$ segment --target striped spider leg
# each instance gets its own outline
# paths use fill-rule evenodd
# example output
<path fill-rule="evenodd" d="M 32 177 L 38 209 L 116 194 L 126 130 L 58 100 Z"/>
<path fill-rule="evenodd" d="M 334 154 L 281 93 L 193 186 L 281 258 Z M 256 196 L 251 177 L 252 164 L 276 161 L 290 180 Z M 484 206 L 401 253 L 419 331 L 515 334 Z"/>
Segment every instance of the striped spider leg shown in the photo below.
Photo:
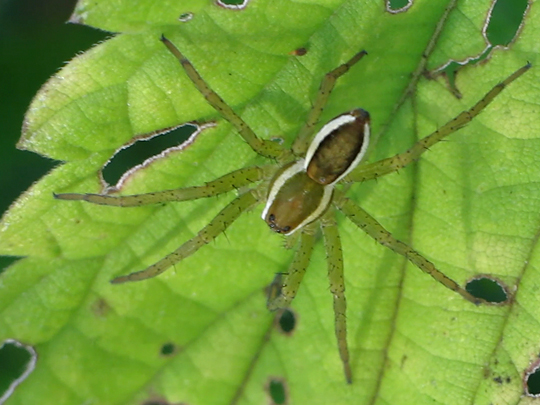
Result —
<path fill-rule="evenodd" d="M 429 148 L 473 119 L 509 84 L 527 70 L 530 66 L 523 67 L 487 93 L 481 101 L 403 153 L 377 162 L 357 167 L 365 154 L 369 141 L 369 114 L 360 108 L 338 116 L 322 127 L 313 138 L 314 130 L 337 79 L 344 74 L 365 55 L 364 51 L 358 53 L 345 63 L 325 75 L 307 119 L 290 151 L 275 142 L 260 139 L 254 132 L 209 86 L 190 63 L 170 41 L 162 37 L 163 43 L 179 61 L 190 80 L 212 106 L 235 127 L 239 134 L 256 153 L 278 162 L 266 166 L 242 168 L 200 186 L 129 196 L 115 196 L 95 194 L 54 194 L 57 199 L 86 201 L 91 203 L 122 207 L 133 207 L 151 204 L 191 200 L 215 196 L 235 190 L 248 188 L 227 205 L 198 234 L 161 260 L 145 269 L 113 279 L 112 284 L 142 280 L 156 276 L 195 252 L 221 234 L 245 211 L 260 203 L 265 203 L 262 217 L 275 232 L 287 235 L 299 231 L 299 245 L 288 271 L 268 301 L 268 308 L 272 310 L 288 307 L 296 295 L 309 262 L 312 250 L 320 227 L 326 249 L 331 293 L 334 301 L 335 331 L 346 380 L 351 384 L 352 378 L 346 334 L 346 306 L 342 251 L 335 213 L 336 209 L 344 213 L 350 220 L 380 243 L 404 256 L 422 270 L 475 304 L 482 302 L 441 272 L 430 262 L 412 248 L 397 240 L 372 217 L 353 202 L 345 197 L 343 192 L 335 189 L 336 184 L 358 182 L 373 179 L 396 171 L 416 160 Z"/>

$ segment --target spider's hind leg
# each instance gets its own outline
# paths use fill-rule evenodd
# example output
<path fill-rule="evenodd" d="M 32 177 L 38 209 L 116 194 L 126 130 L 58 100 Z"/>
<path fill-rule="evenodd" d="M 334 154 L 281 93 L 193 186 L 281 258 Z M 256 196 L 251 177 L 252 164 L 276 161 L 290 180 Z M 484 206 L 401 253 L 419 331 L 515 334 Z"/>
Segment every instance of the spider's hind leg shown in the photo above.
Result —
<path fill-rule="evenodd" d="M 364 210 L 351 200 L 347 198 L 341 193 L 336 192 L 334 203 L 351 221 L 379 243 L 384 246 L 403 256 L 415 265 L 421 270 L 431 276 L 446 287 L 456 292 L 469 301 L 475 304 L 485 303 L 485 301 L 472 295 L 453 280 L 440 271 L 428 260 L 419 253 L 406 244 L 396 239 L 374 218 Z"/>
<path fill-rule="evenodd" d="M 321 227 L 324 238 L 328 265 L 328 275 L 330 283 L 330 288 L 333 298 L 333 304 L 335 319 L 335 332 L 337 340 L 339 353 L 341 358 L 346 379 L 349 384 L 352 383 L 352 374 L 349 361 L 349 353 L 347 341 L 346 304 L 343 263 L 342 247 L 333 207 L 330 207 L 326 214 L 321 220 Z"/>
<path fill-rule="evenodd" d="M 244 212 L 254 206 L 259 202 L 255 191 L 251 190 L 237 197 L 220 211 L 214 219 L 207 225 L 195 236 L 183 244 L 176 250 L 165 257 L 156 263 L 143 270 L 113 279 L 111 283 L 115 284 L 141 280 L 151 278 L 157 276 L 182 260 L 198 251 L 199 249 L 213 240 L 222 233 Z"/>
<path fill-rule="evenodd" d="M 314 229 L 313 225 L 308 225 L 300 231 L 300 245 L 296 252 L 293 260 L 287 272 L 284 276 L 282 285 L 277 296 L 268 298 L 267 308 L 271 311 L 288 307 L 295 297 L 302 281 L 309 263 L 315 239 L 314 234 Z"/>

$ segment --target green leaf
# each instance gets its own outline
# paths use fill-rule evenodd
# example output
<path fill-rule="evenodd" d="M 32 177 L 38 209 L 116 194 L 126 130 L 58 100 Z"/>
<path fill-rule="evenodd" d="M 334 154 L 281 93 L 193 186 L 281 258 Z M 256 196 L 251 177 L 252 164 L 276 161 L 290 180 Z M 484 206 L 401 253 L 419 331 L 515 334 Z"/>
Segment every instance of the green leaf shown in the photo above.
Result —
<path fill-rule="evenodd" d="M 382 2 L 335 1 L 303 2 L 250 1 L 243 10 L 227 9 L 206 1 L 174 2 L 80 1 L 71 20 L 121 33 L 74 59 L 47 83 L 31 104 L 19 146 L 64 162 L 26 192 L 1 220 L 0 254 L 24 257 L 0 275 L 0 339 L 15 339 L 34 346 L 38 354 L 37 366 L 6 403 L 80 404 L 183 403 L 269 403 L 269 387 L 281 380 L 289 404 L 440 403 L 452 404 L 525 403 L 523 376 L 537 358 L 540 328 L 538 235 L 540 223 L 540 144 L 537 34 L 540 18 L 534 3 L 529 9 L 518 38 L 506 49 L 494 49 L 487 61 L 462 67 L 455 82 L 464 98 L 456 99 L 442 76 L 431 79 L 421 75 L 426 53 L 428 69 L 438 68 L 451 60 L 479 55 L 485 46 L 482 31 L 490 1 L 443 2 L 417 1 L 405 12 L 393 14 L 382 9 Z M 261 207 L 245 214 L 215 241 L 158 278 L 132 284 L 110 285 L 109 279 L 147 267 L 195 235 L 233 196 L 138 208 L 117 208 L 54 200 L 52 192 L 101 192 L 100 170 L 118 149 L 139 137 L 186 123 L 216 121 L 187 147 L 157 159 L 129 175 L 120 192 L 128 194 L 198 185 L 238 168 L 262 162 L 193 87 L 179 65 L 158 40 L 162 33 L 181 49 L 208 82 L 263 138 L 282 137 L 289 146 L 305 118 L 323 75 L 363 48 L 370 54 L 341 79 L 323 114 L 323 121 L 359 105 L 371 112 L 375 137 L 369 160 L 374 161 L 402 151 L 476 102 L 497 83 L 530 60 L 534 67 L 508 88 L 473 122 L 427 152 L 417 164 L 370 183 L 353 185 L 348 194 L 400 239 L 410 244 L 461 285 L 478 274 L 489 274 L 508 287 L 514 298 L 505 306 L 473 306 L 364 234 L 343 217 L 340 221 L 346 273 L 348 334 L 354 382 L 346 385 L 335 342 L 332 304 L 322 243 L 318 241 L 309 269 L 292 307 L 297 319 L 292 334 L 280 334 L 265 306 L 265 291 L 276 273 L 286 271 L 292 255 L 260 219 Z M 303 57 L 289 54 L 302 46 L 309 51 Z M 193 13 L 193 19 L 181 23 L 179 15 Z"/>

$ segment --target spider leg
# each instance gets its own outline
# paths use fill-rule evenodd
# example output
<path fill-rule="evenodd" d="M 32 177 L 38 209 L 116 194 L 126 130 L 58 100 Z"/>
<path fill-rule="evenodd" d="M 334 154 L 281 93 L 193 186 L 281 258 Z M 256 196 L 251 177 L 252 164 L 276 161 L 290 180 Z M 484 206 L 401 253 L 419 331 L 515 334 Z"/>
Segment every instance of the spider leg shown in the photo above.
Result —
<path fill-rule="evenodd" d="M 260 139 L 242 118 L 236 114 L 232 108 L 226 104 L 222 98 L 215 92 L 210 87 L 200 75 L 188 59 L 181 53 L 179 49 L 166 38 L 162 35 L 161 40 L 173 55 L 178 59 L 187 75 L 199 91 L 213 108 L 224 118 L 232 124 L 243 138 L 256 153 L 272 159 L 285 160 L 288 153 L 283 147 L 276 142 Z"/>
<path fill-rule="evenodd" d="M 348 383 L 352 384 L 352 374 L 349 361 L 349 353 L 347 341 L 346 306 L 345 288 L 344 281 L 342 248 L 338 229 L 335 217 L 335 212 L 333 208 L 330 208 L 321 221 L 321 228 L 323 233 L 327 255 L 328 269 L 328 275 L 330 283 L 330 288 L 333 298 L 333 305 L 335 317 L 335 332 L 338 344 L 338 348 L 343 365 L 345 376 Z"/>
<path fill-rule="evenodd" d="M 422 154 L 431 147 L 446 137 L 464 126 L 485 109 L 506 87 L 523 74 L 532 66 L 529 63 L 516 71 L 504 80 L 491 89 L 484 97 L 468 110 L 464 111 L 431 134 L 420 140 L 405 152 L 383 160 L 369 164 L 361 166 L 356 169 L 342 181 L 346 183 L 353 182 L 360 182 L 376 178 L 401 169 L 413 162 L 419 159 Z"/>
<path fill-rule="evenodd" d="M 177 249 L 156 263 L 143 270 L 113 279 L 111 283 L 115 284 L 141 280 L 155 277 L 167 270 L 170 267 L 196 252 L 202 247 L 215 239 L 218 235 L 222 233 L 245 211 L 257 204 L 259 201 L 251 191 L 249 191 L 239 196 L 222 209 L 212 221 L 207 225 L 194 237 L 186 242 Z"/>
<path fill-rule="evenodd" d="M 356 54 L 349 60 L 325 75 L 321 82 L 315 101 L 308 115 L 308 117 L 304 125 L 301 129 L 292 147 L 294 154 L 300 156 L 304 155 L 308 148 L 315 126 L 319 120 L 321 114 L 335 85 L 336 80 L 350 70 L 357 62 L 361 60 L 363 56 L 367 55 L 367 51 L 363 50 Z"/>
<path fill-rule="evenodd" d="M 306 271 L 306 269 L 309 263 L 314 243 L 314 230 L 312 226 L 307 226 L 301 231 L 300 241 L 300 245 L 296 253 L 282 284 L 279 295 L 274 298 L 270 296 L 267 305 L 268 309 L 271 311 L 288 307 L 295 297 Z"/>
<path fill-rule="evenodd" d="M 212 181 L 208 182 L 203 186 L 198 186 L 141 194 L 125 196 L 117 196 L 97 194 L 84 194 L 72 193 L 54 194 L 54 198 L 64 200 L 77 200 L 86 201 L 94 204 L 124 207 L 132 207 L 169 202 L 175 202 L 199 199 L 200 198 L 216 196 L 248 185 L 269 176 L 271 173 L 268 166 L 262 167 L 255 166 L 237 170 Z"/>
<path fill-rule="evenodd" d="M 449 278 L 435 267 L 436 266 L 406 244 L 394 238 L 380 223 L 364 210 L 341 193 L 337 193 L 334 202 L 339 209 L 356 225 L 382 245 L 387 247 L 406 258 L 420 269 L 448 288 L 456 292 L 469 301 L 477 305 L 485 302 L 484 300 L 473 296 L 453 280 Z"/>

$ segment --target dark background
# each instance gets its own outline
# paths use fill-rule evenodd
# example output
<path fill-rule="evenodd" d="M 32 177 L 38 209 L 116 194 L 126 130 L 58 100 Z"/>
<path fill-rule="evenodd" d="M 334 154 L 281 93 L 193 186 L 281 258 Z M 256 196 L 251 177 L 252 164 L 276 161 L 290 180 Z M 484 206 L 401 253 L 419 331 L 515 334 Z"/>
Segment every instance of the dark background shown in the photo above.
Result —
<path fill-rule="evenodd" d="M 110 34 L 87 27 L 66 23 L 75 5 L 76 0 L 0 0 L 0 215 L 4 213 L 16 198 L 58 163 L 33 153 L 16 149 L 15 145 L 19 139 L 24 115 L 33 97 L 46 80 L 62 67 L 65 61 L 69 60 L 80 51 L 87 49 Z M 11 382 L 23 372 L 29 357 L 25 350 L 10 343 L 4 344 L 0 343 L 0 398 Z M 17 258 L 0 257 L 0 273 Z"/>
<path fill-rule="evenodd" d="M 88 27 L 66 23 L 75 4 L 75 0 L 0 0 L 0 161 L 0 212 L 4 212 L 15 198 L 56 164 L 33 153 L 17 150 L 15 145 L 19 138 L 24 114 L 32 98 L 47 79 L 61 68 L 63 64 L 77 54 L 110 35 Z"/>
<path fill-rule="evenodd" d="M 17 150 L 15 145 L 20 136 L 24 115 L 33 97 L 46 80 L 62 67 L 64 63 L 72 58 L 79 52 L 87 49 L 110 34 L 87 27 L 66 23 L 75 4 L 75 0 L 0 0 L 0 213 L 6 211 L 12 202 L 57 163 L 31 152 Z M 0 258 L 0 270 L 9 262 L 7 258 Z"/>

